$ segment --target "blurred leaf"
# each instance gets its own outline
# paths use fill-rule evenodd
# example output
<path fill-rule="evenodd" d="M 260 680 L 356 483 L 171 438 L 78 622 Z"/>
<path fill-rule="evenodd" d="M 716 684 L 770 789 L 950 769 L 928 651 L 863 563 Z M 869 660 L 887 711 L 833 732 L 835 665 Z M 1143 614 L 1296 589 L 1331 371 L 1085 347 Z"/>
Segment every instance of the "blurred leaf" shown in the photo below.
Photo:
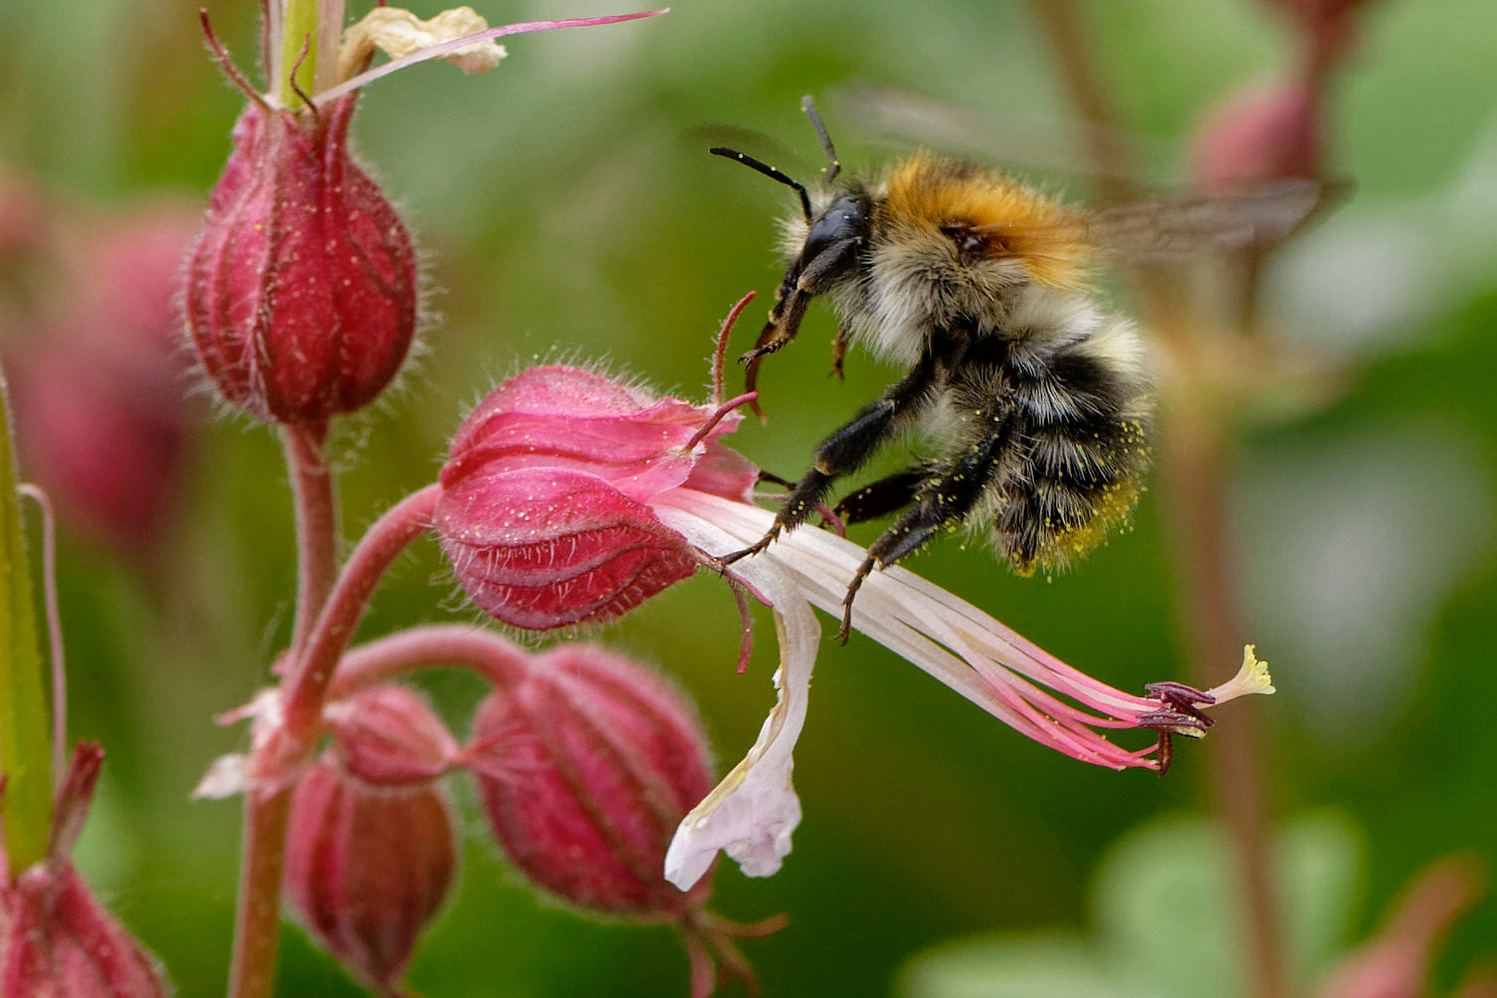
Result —
<path fill-rule="evenodd" d="M 1231 996 L 1247 975 L 1241 950 L 1232 943 L 1245 939 L 1229 843 L 1216 824 L 1204 818 L 1176 817 L 1153 822 L 1125 836 L 1101 861 L 1093 899 L 1097 936 L 1090 942 L 1057 936 L 996 935 L 942 946 L 916 957 L 906 968 L 902 993 L 910 998 L 1094 998 Z M 1364 858 L 1358 834 L 1347 819 L 1332 813 L 1300 818 L 1284 826 L 1276 843 L 1279 893 L 1293 966 L 1301 980 L 1309 980 L 1333 958 L 1350 919 Z"/>

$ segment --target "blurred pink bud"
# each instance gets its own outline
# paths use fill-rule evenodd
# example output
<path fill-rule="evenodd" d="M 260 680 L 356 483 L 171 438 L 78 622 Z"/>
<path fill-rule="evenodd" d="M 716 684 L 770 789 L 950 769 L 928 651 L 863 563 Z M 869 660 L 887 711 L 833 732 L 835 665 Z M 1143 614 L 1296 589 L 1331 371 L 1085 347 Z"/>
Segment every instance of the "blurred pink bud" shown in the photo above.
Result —
<path fill-rule="evenodd" d="M 0 998 L 165 998 L 168 992 L 154 961 L 124 928 L 96 901 L 68 856 L 84 821 L 104 753 L 96 744 L 80 743 L 57 801 L 47 858 L 0 885 Z"/>
<path fill-rule="evenodd" d="M 354 976 L 380 994 L 396 994 L 421 929 L 439 908 L 452 881 L 455 864 L 454 836 L 447 803 L 435 783 L 397 789 L 375 788 L 341 771 L 336 763 L 324 759 L 307 770 L 294 790 L 286 850 L 285 885 L 288 900 L 318 942 Z"/>
<path fill-rule="evenodd" d="M 416 256 L 410 237 L 391 204 L 347 152 L 347 134 L 356 96 L 348 95 L 303 116 L 250 103 L 233 129 L 234 149 L 211 199 L 205 224 L 188 266 L 185 317 L 201 363 L 225 398 L 260 420 L 312 424 L 370 403 L 394 377 L 406 356 L 415 328 L 418 296 Z"/>
<path fill-rule="evenodd" d="M 1198 185 L 1205 191 L 1218 191 L 1285 177 L 1314 177 L 1318 174 L 1320 141 L 1317 100 L 1302 83 L 1296 82 L 1259 83 L 1234 93 L 1210 111 L 1197 133 L 1192 154 L 1193 171 Z"/>
<path fill-rule="evenodd" d="M 510 858 L 528 879 L 571 903 L 590 910 L 667 921 L 680 920 L 710 892 L 710 876 L 685 893 L 664 881 L 664 855 L 681 819 L 713 786 L 705 742 L 693 710 L 661 678 L 627 659 L 594 645 L 565 645 L 537 657 L 524 679 L 487 697 L 476 712 L 470 760 L 492 828 Z"/>
<path fill-rule="evenodd" d="M 565 367 L 541 367 L 521 373 L 492 392 L 461 426 L 440 477 L 443 490 L 433 520 L 462 586 L 480 607 L 507 624 L 538 630 L 612 619 L 693 572 L 702 559 L 680 534 L 661 523 L 651 506 L 683 487 L 745 502 L 755 480 L 754 466 L 721 445 L 718 438 L 735 428 L 740 417 L 673 399 L 659 399 L 591 372 Z"/>
<path fill-rule="evenodd" d="M 334 744 L 341 766 L 355 777 L 379 787 L 430 781 L 448 770 L 459 748 L 444 724 L 419 696 L 404 687 L 386 684 L 365 689 L 344 700 L 334 702 L 325 707 L 324 718 L 336 738 Z"/>
<path fill-rule="evenodd" d="M 1317 993 L 1318 998 L 1417 998 L 1428 993 L 1428 974 L 1438 947 L 1460 916 L 1480 898 L 1486 887 L 1486 871 L 1481 861 L 1471 854 L 1459 854 L 1439 860 L 1418 875 L 1392 909 L 1383 928 L 1373 938 L 1342 960 L 1331 972 Z M 1472 982 L 1473 994 L 1481 986 L 1480 982 Z"/>
<path fill-rule="evenodd" d="M 174 303 L 184 256 L 196 227 L 195 214 L 176 205 L 162 205 L 113 217 L 60 220 L 61 229 L 70 230 L 49 253 L 57 290 L 38 302 L 35 315 L 6 350 L 25 472 L 49 491 L 72 526 L 117 549 L 145 553 L 169 520 L 180 485 L 191 420 L 180 342 L 180 322 Z"/>

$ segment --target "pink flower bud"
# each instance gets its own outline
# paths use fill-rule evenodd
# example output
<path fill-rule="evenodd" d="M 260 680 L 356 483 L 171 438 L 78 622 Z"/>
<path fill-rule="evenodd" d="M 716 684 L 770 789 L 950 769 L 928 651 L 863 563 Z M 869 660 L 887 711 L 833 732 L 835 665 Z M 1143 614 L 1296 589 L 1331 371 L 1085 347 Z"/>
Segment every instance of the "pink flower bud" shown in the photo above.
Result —
<path fill-rule="evenodd" d="M 335 750 L 343 768 L 357 778 L 380 787 L 429 781 L 447 771 L 459 747 L 441 720 L 415 693 L 398 685 L 382 685 L 361 691 L 348 698 L 328 705 L 323 714 L 335 737 Z"/>
<path fill-rule="evenodd" d="M 573 904 L 593 911 L 680 922 L 707 897 L 710 876 L 685 894 L 664 880 L 664 856 L 679 821 L 713 786 L 704 740 L 693 712 L 663 680 L 629 660 L 593 645 L 567 645 L 539 656 L 524 679 L 487 697 L 476 712 L 470 760 L 493 831 L 512 861 L 528 879 Z"/>
<path fill-rule="evenodd" d="M 286 896 L 313 935 L 352 975 L 381 993 L 393 991 L 402 978 L 420 930 L 441 905 L 454 874 L 455 849 L 449 808 L 435 784 L 399 789 L 377 789 L 342 772 L 326 758 L 307 770 L 294 791 L 287 843 L 285 874 Z"/>
<path fill-rule="evenodd" d="M 68 856 L 82 827 L 104 755 L 96 744 L 80 743 L 57 799 L 47 856 L 14 879 L 0 879 L 0 998 L 165 998 L 168 992 L 154 961 L 94 898 Z"/>
<path fill-rule="evenodd" d="M 171 519 L 184 468 L 192 408 L 184 393 L 185 360 L 180 350 L 181 322 L 174 301 L 180 282 L 182 259 L 197 227 L 197 213 L 171 203 L 114 215 L 57 211 L 50 245 L 34 247 L 28 263 L 48 271 L 33 314 L 23 316 L 9 328 L 4 360 L 11 383 L 20 446 L 27 474 L 46 489 L 71 527 L 116 549 L 138 555 L 147 554 Z"/>
<path fill-rule="evenodd" d="M 651 506 L 682 486 L 743 501 L 753 483 L 754 467 L 721 445 L 719 438 L 736 426 L 739 416 L 732 412 L 702 435 L 713 410 L 672 399 L 660 400 L 591 372 L 565 367 L 541 367 L 521 373 L 492 392 L 460 427 L 440 479 L 444 490 L 433 519 L 461 585 L 480 607 L 507 624 L 538 630 L 612 619 L 693 572 L 701 559 L 680 534 L 661 523 Z"/>
<path fill-rule="evenodd" d="M 190 260 L 185 298 L 187 323 L 201 363 L 226 399 L 264 421 L 311 423 L 360 408 L 375 398 L 396 374 L 410 346 L 417 316 L 417 266 L 411 239 L 391 204 L 350 156 L 345 145 L 356 96 L 349 95 L 321 107 L 317 118 L 250 104 L 233 130 L 234 150 L 212 196 L 206 223 Z"/>
<path fill-rule="evenodd" d="M 1320 140 L 1317 104 L 1312 94 L 1300 82 L 1257 84 L 1233 94 L 1209 112 L 1194 141 L 1193 172 L 1202 190 L 1221 190 L 1284 177 L 1314 177 L 1318 171 Z"/>
<path fill-rule="evenodd" d="M 154 962 L 130 935 L 98 904 L 70 861 L 55 866 L 40 863 L 24 873 L 0 895 L 0 998 L 164 998 L 168 994 Z"/>

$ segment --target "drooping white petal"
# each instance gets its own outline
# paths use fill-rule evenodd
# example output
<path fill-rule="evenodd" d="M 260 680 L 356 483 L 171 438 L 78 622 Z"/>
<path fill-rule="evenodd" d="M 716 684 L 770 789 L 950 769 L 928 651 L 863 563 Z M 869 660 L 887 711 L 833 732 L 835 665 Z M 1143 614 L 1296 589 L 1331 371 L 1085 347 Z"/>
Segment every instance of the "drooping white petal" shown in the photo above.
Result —
<path fill-rule="evenodd" d="M 773 677 L 778 698 L 751 749 L 717 787 L 682 820 L 664 861 L 666 879 L 686 891 L 708 871 L 719 849 L 738 862 L 745 875 L 759 877 L 775 874 L 791 848 L 791 835 L 801 819 L 801 808 L 793 786 L 793 749 L 806 719 L 810 681 L 821 630 L 811 607 L 779 565 L 768 559 L 750 559 L 735 570 L 773 605 L 782 664 Z M 702 550 L 726 553 L 738 545 L 732 537 L 705 519 L 664 505 L 656 510 L 661 519 Z"/>

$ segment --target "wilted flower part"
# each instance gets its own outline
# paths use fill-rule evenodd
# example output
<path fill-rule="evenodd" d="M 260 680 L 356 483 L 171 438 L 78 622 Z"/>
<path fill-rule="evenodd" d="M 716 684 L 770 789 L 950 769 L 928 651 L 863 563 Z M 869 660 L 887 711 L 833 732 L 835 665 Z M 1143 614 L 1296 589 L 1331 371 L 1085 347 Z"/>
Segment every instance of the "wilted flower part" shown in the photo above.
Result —
<path fill-rule="evenodd" d="M 458 752 L 457 743 L 442 721 L 417 694 L 400 685 L 384 684 L 359 691 L 348 698 L 327 704 L 323 717 L 334 736 L 334 750 L 343 769 L 359 779 L 380 787 L 431 781 L 448 770 Z"/>
<path fill-rule="evenodd" d="M 307 771 L 297 785 L 292 802 L 286 854 L 285 887 L 288 899 L 320 944 L 352 974 L 380 994 L 396 994 L 422 928 L 441 906 L 452 880 L 456 862 L 454 836 L 448 806 L 437 785 L 430 783 L 393 789 L 373 787 L 341 771 L 337 763 L 325 758 Z"/>
<path fill-rule="evenodd" d="M 80 743 L 57 801 L 47 858 L 0 886 L 0 998 L 164 998 L 168 993 L 155 962 L 94 898 L 72 863 L 70 853 L 83 824 L 104 753 L 96 744 Z"/>
<path fill-rule="evenodd" d="M 487 22 L 470 7 L 460 7 L 443 11 L 425 22 L 409 11 L 395 7 L 380 6 L 372 9 L 358 22 L 345 30 L 339 53 L 339 79 L 347 79 L 367 65 L 378 48 L 394 60 L 410 56 L 437 44 L 481 33 L 488 28 Z M 485 72 L 494 69 L 507 54 L 503 46 L 490 39 L 465 46 L 441 57 L 469 73 Z"/>
<path fill-rule="evenodd" d="M 444 490 L 435 510 L 434 525 L 461 584 L 478 605 L 504 623 L 539 630 L 612 619 L 694 572 L 701 559 L 678 533 L 662 525 L 651 507 L 674 489 L 704 488 L 741 499 L 753 487 L 754 467 L 722 446 L 718 439 L 737 425 L 738 413 L 728 413 L 704 435 L 699 432 L 715 411 L 672 399 L 660 400 L 591 372 L 565 367 L 540 367 L 523 372 L 497 388 L 474 411 L 459 430 L 440 478 Z"/>
<path fill-rule="evenodd" d="M 354 411 L 372 401 L 399 371 L 414 334 L 418 301 L 416 257 L 412 241 L 390 202 L 347 153 L 347 135 L 356 97 L 350 95 L 323 108 L 320 114 L 300 116 L 251 102 L 233 131 L 234 151 L 212 196 L 207 219 L 188 266 L 185 317 L 200 362 L 225 398 L 261 420 L 318 425 L 332 415 Z"/>
<path fill-rule="evenodd" d="M 705 900 L 711 886 L 704 880 L 690 894 L 673 889 L 661 876 L 666 848 L 682 816 L 707 793 L 712 783 L 704 740 L 693 712 L 663 680 L 627 659 L 594 645 L 565 645 L 537 657 L 522 680 L 492 692 L 477 709 L 469 758 L 493 832 L 518 869 L 531 881 L 572 904 L 595 911 L 676 922 Z"/>

